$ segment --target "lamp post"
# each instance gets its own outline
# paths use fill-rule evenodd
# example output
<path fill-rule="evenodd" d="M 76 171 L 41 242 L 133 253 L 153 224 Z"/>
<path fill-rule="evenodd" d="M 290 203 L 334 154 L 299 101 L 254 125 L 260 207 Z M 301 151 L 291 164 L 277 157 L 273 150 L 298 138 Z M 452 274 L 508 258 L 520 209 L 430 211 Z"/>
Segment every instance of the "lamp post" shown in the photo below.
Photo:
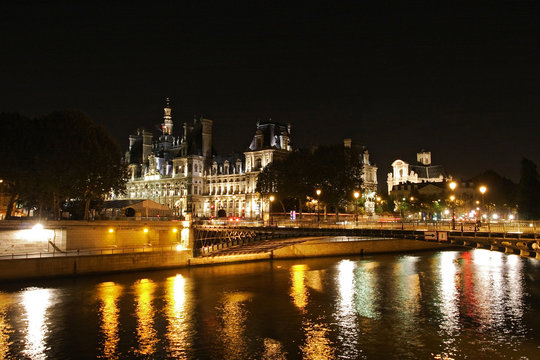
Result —
<path fill-rule="evenodd" d="M 275 199 L 275 198 L 272 194 L 269 198 L 270 202 L 269 207 L 269 224 L 271 227 L 272 223 L 272 204 Z"/>
<path fill-rule="evenodd" d="M 452 202 L 452 230 L 455 230 L 455 196 L 452 194 L 450 198 L 450 199 Z M 453 181 L 451 182 L 450 182 L 449 186 L 453 193 L 457 186 L 457 183 Z"/>
<path fill-rule="evenodd" d="M 321 190 L 319 189 L 316 190 L 317 198 L 317 223 L 319 227 L 320 219 L 320 198 Z"/>
<path fill-rule="evenodd" d="M 356 228 L 358 225 L 358 221 L 357 204 L 358 199 L 360 195 L 361 194 L 357 191 L 355 191 L 354 194 L 355 202 L 354 200 L 355 206 L 355 222 Z"/>
<path fill-rule="evenodd" d="M 483 185 L 481 186 L 480 186 L 479 190 L 481 194 L 482 201 L 481 206 L 481 213 L 483 216 L 484 208 L 484 195 L 487 190 L 487 187 Z M 480 218 L 481 220 L 481 217 Z"/>

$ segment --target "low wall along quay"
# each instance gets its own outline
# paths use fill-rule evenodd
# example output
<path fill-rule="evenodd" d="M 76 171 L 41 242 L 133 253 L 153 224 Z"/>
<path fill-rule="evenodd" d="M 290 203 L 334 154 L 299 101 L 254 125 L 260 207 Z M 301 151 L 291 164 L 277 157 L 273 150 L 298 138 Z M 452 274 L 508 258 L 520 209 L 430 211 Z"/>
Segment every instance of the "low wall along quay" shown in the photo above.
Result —
<path fill-rule="evenodd" d="M 1 221 L 0 226 L 0 281 L 27 278 L 65 276 L 123 271 L 128 271 L 187 266 L 189 259 L 192 255 L 192 241 L 190 237 L 189 223 L 174 221 L 145 222 L 107 221 L 92 222 L 76 221 L 64 222 L 60 221 L 48 222 L 40 226 L 36 222 L 14 221 Z"/>

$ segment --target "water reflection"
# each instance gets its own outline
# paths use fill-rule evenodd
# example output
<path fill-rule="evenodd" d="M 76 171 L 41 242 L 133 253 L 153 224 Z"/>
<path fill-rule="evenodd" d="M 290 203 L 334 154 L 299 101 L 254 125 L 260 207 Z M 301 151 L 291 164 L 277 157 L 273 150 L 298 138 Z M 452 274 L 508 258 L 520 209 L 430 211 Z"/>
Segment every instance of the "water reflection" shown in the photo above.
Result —
<path fill-rule="evenodd" d="M 22 295 L 22 302 L 26 315 L 25 321 L 26 327 L 25 346 L 23 352 L 24 355 L 32 359 L 46 359 L 45 351 L 47 350 L 46 337 L 49 331 L 46 321 L 47 319 L 46 314 L 47 310 L 51 305 L 52 291 L 49 289 L 40 289 L 32 288 L 24 291 Z"/>
<path fill-rule="evenodd" d="M 154 319 L 155 311 L 153 305 L 154 293 L 156 286 L 154 282 L 148 279 L 141 279 L 134 284 L 136 307 L 137 326 L 136 330 L 139 348 L 136 352 L 142 355 L 151 355 L 155 353 L 156 349 L 156 345 L 158 342 L 156 330 L 154 328 Z"/>
<path fill-rule="evenodd" d="M 376 262 L 369 262 L 367 263 L 361 263 L 355 270 L 355 306 L 357 314 L 363 317 L 371 319 L 376 319 L 379 315 L 376 306 L 380 299 L 376 290 L 376 286 L 377 280 L 376 276 L 377 264 Z"/>
<path fill-rule="evenodd" d="M 485 250 L 478 250 L 473 253 L 473 262 L 479 269 L 474 272 L 473 281 L 474 287 L 475 301 L 473 302 L 475 311 L 474 316 L 481 329 L 493 326 L 500 327 L 504 324 L 503 293 L 504 289 L 503 278 L 503 257 L 509 256 L 501 253 Z"/>
<path fill-rule="evenodd" d="M 101 282 L 102 277 L 69 281 L 57 280 L 54 289 L 13 289 L 16 285 L 7 286 L 0 294 L 0 359 L 82 358 L 96 355 L 104 359 L 137 358 L 205 359 L 366 358 L 434 359 L 537 358 L 540 332 L 537 317 L 540 306 L 540 263 L 517 256 L 474 250 L 431 253 L 371 256 L 353 259 L 315 259 L 274 261 L 274 267 L 261 263 L 185 270 L 179 275 L 173 270 L 122 275 L 106 275 L 112 282 Z M 89 301 L 84 298 L 93 293 Z"/>
<path fill-rule="evenodd" d="M 7 359 L 8 357 L 9 349 L 12 343 L 10 340 L 10 336 L 13 332 L 13 330 L 9 323 L 7 315 L 7 311 L 10 305 L 14 302 L 12 296 L 8 294 L 0 293 L 0 360 Z"/>
<path fill-rule="evenodd" d="M 292 266 L 291 270 L 292 282 L 292 286 L 290 294 L 293 299 L 294 303 L 296 307 L 302 310 L 306 307 L 308 299 L 308 291 L 306 285 L 306 277 L 305 275 L 308 268 L 307 266 L 302 264 L 303 265 L 296 265 Z"/>
<path fill-rule="evenodd" d="M 305 343 L 301 347 L 304 359 L 326 360 L 335 358 L 333 343 L 328 339 L 329 327 L 327 323 L 313 322 L 309 320 L 305 320 L 303 323 L 303 328 L 306 335 Z"/>
<path fill-rule="evenodd" d="M 459 321 L 459 296 L 456 283 L 458 280 L 457 275 L 456 256 L 456 252 L 442 252 L 439 259 L 440 261 L 439 267 L 440 287 L 439 292 L 441 300 L 440 307 L 442 318 L 439 334 L 443 339 L 444 346 L 443 353 L 439 355 L 441 359 L 449 359 L 454 356 L 457 350 L 455 344 L 455 338 L 458 334 L 460 330 Z"/>
<path fill-rule="evenodd" d="M 507 275 L 506 277 L 508 298 L 506 302 L 507 311 L 512 315 L 513 322 L 520 323 L 524 313 L 523 292 L 523 261 L 517 256 L 508 256 L 506 260 Z"/>
<path fill-rule="evenodd" d="M 404 256 L 399 259 L 395 266 L 395 277 L 398 283 L 396 284 L 398 289 L 397 298 L 401 304 L 400 307 L 405 320 L 409 322 L 413 321 L 413 317 L 420 311 L 420 300 L 421 296 L 420 281 L 419 275 L 416 269 L 416 264 L 418 260 L 418 257 L 412 256 Z"/>
<path fill-rule="evenodd" d="M 339 292 L 337 304 L 337 318 L 339 329 L 339 335 L 342 345 L 343 356 L 347 358 L 357 358 L 358 352 L 356 346 L 358 342 L 358 327 L 356 321 L 356 315 L 354 306 L 355 284 L 355 277 L 354 272 L 357 264 L 349 260 L 342 260 L 338 265 L 337 283 Z"/>
<path fill-rule="evenodd" d="M 166 296 L 167 306 L 165 312 L 169 324 L 167 330 L 167 337 L 169 341 L 169 347 L 168 351 L 171 357 L 178 359 L 187 359 L 192 346 L 190 336 L 190 318 L 191 312 L 186 303 L 187 292 L 186 287 L 186 279 L 179 274 L 175 276 L 168 278 L 166 282 Z"/>
<path fill-rule="evenodd" d="M 287 355 L 281 343 L 273 339 L 268 339 L 264 339 L 264 351 L 261 358 L 263 360 L 287 360 L 286 354 Z"/>
<path fill-rule="evenodd" d="M 334 350 L 332 342 L 328 339 L 329 327 L 327 323 L 312 320 L 305 317 L 302 321 L 302 325 L 305 336 L 305 342 L 300 348 L 303 354 L 304 359 L 329 359 L 334 358 Z M 308 277 L 312 277 L 308 273 L 308 267 L 302 264 L 300 265 L 295 265 L 291 267 L 291 280 L 292 284 L 290 294 L 296 307 L 300 309 L 305 314 L 309 299 L 309 293 L 306 285 Z M 320 279 L 320 272 L 316 274 Z"/>
<path fill-rule="evenodd" d="M 233 293 L 226 293 L 224 297 L 222 316 L 223 327 L 222 330 L 222 335 L 224 351 L 223 358 L 226 359 L 244 359 L 248 358 L 249 352 L 246 342 L 245 324 L 247 317 L 247 313 L 245 309 L 245 303 L 251 298 L 251 294 L 242 292 L 237 292 Z"/>
<path fill-rule="evenodd" d="M 102 337 L 100 353 L 99 357 L 107 359 L 119 359 L 118 346 L 119 337 L 118 333 L 119 327 L 119 314 L 118 301 L 122 292 L 122 286 L 113 282 L 105 282 L 97 285 L 97 295 L 100 302 L 100 310 L 101 324 L 100 328 Z"/>

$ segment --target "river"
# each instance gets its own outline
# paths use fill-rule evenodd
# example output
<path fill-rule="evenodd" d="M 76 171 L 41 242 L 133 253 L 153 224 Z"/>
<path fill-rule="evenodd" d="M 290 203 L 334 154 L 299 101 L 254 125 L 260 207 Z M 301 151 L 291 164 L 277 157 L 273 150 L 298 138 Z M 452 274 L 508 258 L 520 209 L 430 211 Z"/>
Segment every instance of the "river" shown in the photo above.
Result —
<path fill-rule="evenodd" d="M 0 286 L 0 359 L 169 359 L 493 359 L 540 359 L 540 261 L 483 250 L 413 253 L 249 263 L 197 268 L 108 275 L 4 285 Z"/>

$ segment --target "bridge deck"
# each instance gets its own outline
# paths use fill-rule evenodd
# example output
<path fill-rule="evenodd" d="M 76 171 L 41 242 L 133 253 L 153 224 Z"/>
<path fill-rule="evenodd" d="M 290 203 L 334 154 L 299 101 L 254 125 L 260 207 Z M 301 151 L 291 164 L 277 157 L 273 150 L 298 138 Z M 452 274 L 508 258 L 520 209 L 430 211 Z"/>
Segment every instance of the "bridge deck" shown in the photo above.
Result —
<path fill-rule="evenodd" d="M 375 238 L 423 240 L 433 242 L 449 243 L 470 248 L 486 248 L 540 259 L 540 242 L 536 233 L 488 232 L 454 230 L 446 231 L 428 231 L 424 229 L 407 230 L 403 229 L 332 228 L 322 227 L 318 228 L 254 227 L 202 226 L 194 226 L 196 234 L 195 256 L 213 256 L 219 255 L 268 253 L 275 249 L 316 238 L 329 237 Z M 439 233 L 443 233 L 444 239 L 439 238 Z"/>

